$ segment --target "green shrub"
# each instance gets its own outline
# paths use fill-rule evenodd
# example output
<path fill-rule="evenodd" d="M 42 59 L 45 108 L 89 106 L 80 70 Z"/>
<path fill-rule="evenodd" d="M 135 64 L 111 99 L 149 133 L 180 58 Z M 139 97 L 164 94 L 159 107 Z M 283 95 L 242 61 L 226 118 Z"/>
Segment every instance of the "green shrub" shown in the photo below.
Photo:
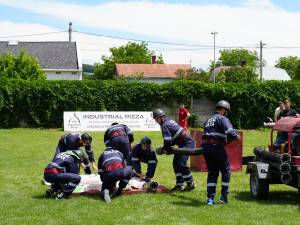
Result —
<path fill-rule="evenodd" d="M 79 81 L 49 81 L 45 80 L 29 81 L 19 79 L 15 80 L 0 79 L 0 127 L 4 128 L 15 127 L 19 127 L 21 123 L 31 127 L 62 127 L 63 111 L 100 111 L 104 110 L 113 111 L 150 111 L 158 102 L 167 105 L 174 101 L 181 102 L 188 102 L 192 95 L 194 99 L 199 99 L 204 98 L 216 102 L 222 99 L 226 99 L 230 102 L 232 109 L 230 118 L 235 127 L 244 128 L 256 128 L 261 126 L 263 120 L 268 116 L 272 116 L 277 105 L 278 101 L 288 97 L 294 105 L 293 108 L 299 111 L 300 107 L 300 96 L 299 83 L 291 82 L 270 82 L 246 84 L 216 84 L 193 81 L 182 80 L 161 85 L 155 83 L 137 82 L 130 82 L 126 80 L 114 81 L 89 80 Z"/>

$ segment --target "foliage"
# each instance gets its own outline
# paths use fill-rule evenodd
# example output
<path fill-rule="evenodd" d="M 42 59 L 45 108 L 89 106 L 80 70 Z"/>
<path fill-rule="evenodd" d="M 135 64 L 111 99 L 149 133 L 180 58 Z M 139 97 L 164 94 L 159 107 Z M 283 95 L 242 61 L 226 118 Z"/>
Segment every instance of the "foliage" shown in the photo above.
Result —
<path fill-rule="evenodd" d="M 47 78 L 36 58 L 30 55 L 26 54 L 26 52 L 24 49 L 16 56 L 8 52 L 6 52 L 2 55 L 0 57 L 0 78 L 7 78 L 18 79 L 31 80 L 43 79 Z"/>
<path fill-rule="evenodd" d="M 129 43 L 123 46 L 110 48 L 111 56 L 108 57 L 103 55 L 102 58 L 103 64 L 95 64 L 95 71 L 94 73 L 97 78 L 100 79 L 104 80 L 108 79 L 112 79 L 114 78 L 115 70 L 115 65 L 116 63 L 139 64 L 151 64 L 151 56 L 154 54 L 148 48 L 147 44 L 143 42 L 139 44 L 140 43 L 133 43 L 129 42 Z M 161 54 L 158 58 L 157 63 L 163 63 L 163 58 Z"/>
<path fill-rule="evenodd" d="M 95 67 L 94 65 L 86 64 L 82 64 L 82 69 L 83 73 L 94 73 Z"/>
<path fill-rule="evenodd" d="M 182 79 L 191 80 L 195 80 L 208 82 L 209 80 L 209 74 L 201 69 L 193 68 L 186 70 L 182 69 L 178 69 L 175 73 L 176 75 L 176 79 L 180 80 Z"/>
<path fill-rule="evenodd" d="M 226 49 L 220 51 L 220 55 L 219 62 L 216 64 L 220 64 L 224 66 L 237 66 L 256 67 L 257 65 L 258 57 L 256 51 L 251 51 L 244 49 Z"/>
<path fill-rule="evenodd" d="M 258 81 L 258 76 L 255 72 L 253 68 L 249 67 L 234 66 L 226 70 L 219 72 L 216 77 L 216 82 L 221 83 L 249 83 L 253 82 Z"/>
<path fill-rule="evenodd" d="M 273 114 L 278 102 L 286 98 L 291 99 L 295 109 L 300 111 L 300 83 L 272 81 L 261 83 L 236 83 L 216 84 L 205 82 L 181 80 L 160 85 L 155 83 L 139 82 L 130 82 L 126 80 L 112 81 L 39 81 L 7 80 L 0 79 L 0 127 L 6 128 L 11 127 L 19 127 L 21 123 L 26 124 L 30 127 L 62 127 L 63 111 L 99 111 L 103 110 L 116 111 L 149 111 L 156 107 L 158 103 L 168 105 L 173 101 L 188 103 L 192 96 L 195 99 L 206 99 L 216 102 L 222 99 L 228 100 L 231 104 L 233 110 L 229 116 L 235 127 L 250 128 L 254 128 L 261 127 L 265 118 Z"/>
<path fill-rule="evenodd" d="M 285 69 L 290 76 L 292 80 L 300 80 L 300 57 L 294 56 L 289 56 L 285 57 L 280 57 L 276 63 L 276 65 L 275 66 L 279 68 Z"/>

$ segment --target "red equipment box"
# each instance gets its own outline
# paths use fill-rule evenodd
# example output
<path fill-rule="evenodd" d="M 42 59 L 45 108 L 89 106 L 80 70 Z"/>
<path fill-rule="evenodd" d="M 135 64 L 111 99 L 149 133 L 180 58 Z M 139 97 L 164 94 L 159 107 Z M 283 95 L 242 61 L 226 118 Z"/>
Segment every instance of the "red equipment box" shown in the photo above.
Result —
<path fill-rule="evenodd" d="M 244 133 L 240 132 L 241 140 L 239 141 L 235 140 L 225 146 L 230 163 L 231 169 L 231 171 L 241 171 L 242 169 L 242 158 L 243 138 L 243 134 Z M 197 155 L 195 156 L 191 156 L 190 159 L 190 168 L 194 171 L 199 171 L 206 172 L 207 168 L 205 160 L 203 156 L 201 155 Z M 192 130 L 191 129 L 191 134 L 194 139 L 195 139 L 196 143 L 196 147 L 200 147 L 201 146 L 202 136 L 202 131 Z"/>

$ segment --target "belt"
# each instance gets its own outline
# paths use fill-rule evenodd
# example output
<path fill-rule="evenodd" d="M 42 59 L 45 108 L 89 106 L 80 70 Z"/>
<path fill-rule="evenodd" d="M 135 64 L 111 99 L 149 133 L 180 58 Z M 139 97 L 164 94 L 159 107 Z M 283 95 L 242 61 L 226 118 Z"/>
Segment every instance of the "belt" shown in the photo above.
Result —
<path fill-rule="evenodd" d="M 112 163 L 105 166 L 106 171 L 111 171 L 115 169 L 121 168 L 125 168 L 124 167 L 123 163 Z"/>
<path fill-rule="evenodd" d="M 61 173 L 59 172 L 61 171 L 56 168 L 45 168 L 44 171 L 44 173 L 51 174 L 56 174 Z"/>
<path fill-rule="evenodd" d="M 222 141 L 215 138 L 210 137 L 208 138 L 209 137 L 204 137 L 202 140 L 202 144 L 215 144 L 224 145 L 226 144 L 225 141 Z"/>

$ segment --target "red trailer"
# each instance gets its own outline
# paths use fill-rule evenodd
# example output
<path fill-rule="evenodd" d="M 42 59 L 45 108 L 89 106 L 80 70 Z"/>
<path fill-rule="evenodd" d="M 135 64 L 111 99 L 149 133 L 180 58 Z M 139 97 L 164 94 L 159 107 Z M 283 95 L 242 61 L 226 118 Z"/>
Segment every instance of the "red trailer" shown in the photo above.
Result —
<path fill-rule="evenodd" d="M 269 184 L 285 184 L 297 188 L 300 192 L 300 118 L 286 117 L 287 118 L 280 119 L 272 128 L 270 136 L 270 143 L 268 151 L 266 151 L 259 147 L 255 147 L 254 150 L 255 156 L 252 161 L 248 163 L 246 173 L 250 173 L 250 191 L 252 196 L 257 199 L 262 199 L 267 197 L 269 192 Z M 283 139 L 283 143 L 277 146 L 273 145 L 273 135 L 274 131 L 281 132 Z"/>

